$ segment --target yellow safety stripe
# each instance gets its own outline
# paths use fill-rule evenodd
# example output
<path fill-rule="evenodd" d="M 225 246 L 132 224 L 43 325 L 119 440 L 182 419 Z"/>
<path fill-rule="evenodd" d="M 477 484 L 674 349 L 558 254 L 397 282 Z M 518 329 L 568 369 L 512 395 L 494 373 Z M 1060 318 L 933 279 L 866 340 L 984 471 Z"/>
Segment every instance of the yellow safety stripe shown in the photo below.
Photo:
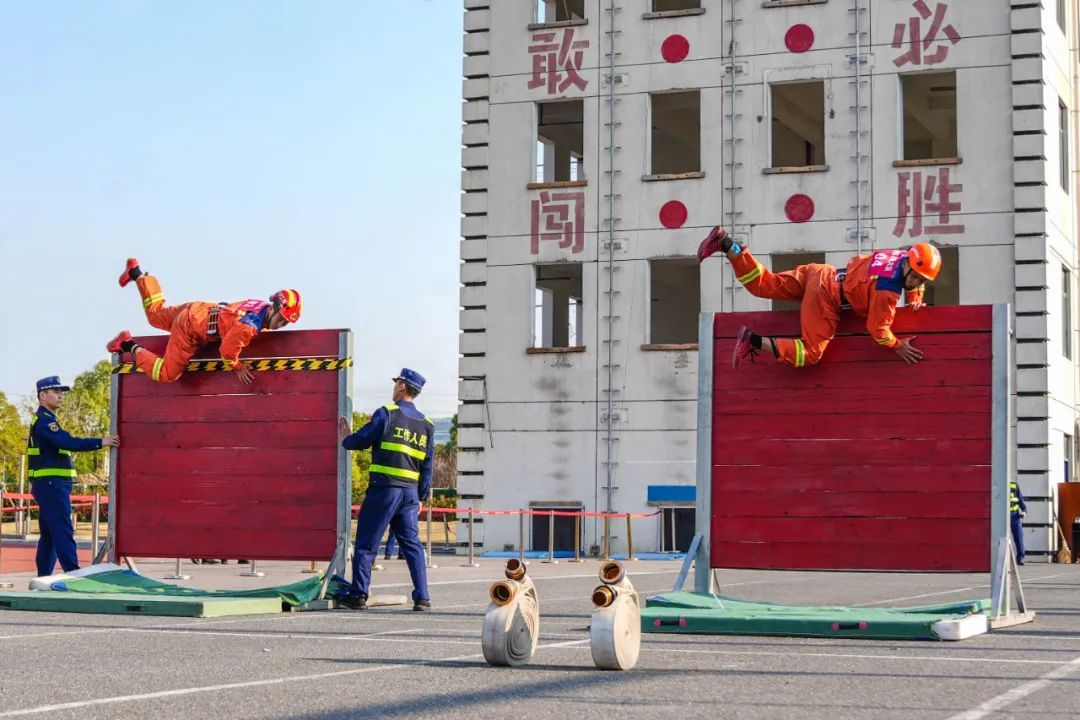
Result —
<path fill-rule="evenodd" d="M 806 355 L 804 342 L 800 339 L 794 340 L 796 354 L 795 363 L 795 367 L 802 367 L 805 365 Z"/>
<path fill-rule="evenodd" d="M 27 454 L 30 456 L 35 456 L 40 455 L 40 449 L 35 447 L 31 447 L 27 449 Z"/>
<path fill-rule="evenodd" d="M 892 341 L 892 337 L 887 337 L 885 338 L 875 338 L 877 343 L 883 345 L 889 345 Z"/>
<path fill-rule="evenodd" d="M 763 273 L 763 267 L 759 262 L 752 271 L 742 276 L 737 278 L 740 283 L 745 285 L 759 278 Z"/>
<path fill-rule="evenodd" d="M 73 469 L 65 469 L 45 468 L 47 469 L 29 470 L 28 475 L 30 478 L 51 477 L 76 478 L 76 471 Z"/>
<path fill-rule="evenodd" d="M 420 472 L 403 469 L 373 464 L 369 468 L 370 472 L 379 473 L 396 477 L 400 477 L 409 480 L 419 481 Z"/>
<path fill-rule="evenodd" d="M 164 360 L 163 358 L 158 358 L 154 363 L 152 370 L 152 381 L 159 381 L 160 373 L 162 366 L 163 368 Z"/>
<path fill-rule="evenodd" d="M 164 293 L 157 293 L 143 300 L 143 307 L 148 308 L 156 303 L 164 301 Z"/>
<path fill-rule="evenodd" d="M 247 361 L 247 368 L 257 372 L 266 371 L 342 370 L 353 366 L 353 358 L 327 358 L 279 359 L 264 359 Z M 236 367 L 232 361 L 214 360 L 192 360 L 187 365 L 184 372 L 207 372 L 230 371 Z M 133 363 L 122 363 L 112 367 L 112 374 L 129 374 L 141 372 Z"/>
<path fill-rule="evenodd" d="M 426 458 L 426 453 L 403 444 L 388 442 L 381 442 L 379 447 L 383 450 L 402 453 L 416 459 L 423 460 Z"/>
<path fill-rule="evenodd" d="M 61 455 L 66 455 L 70 456 L 72 454 L 71 451 L 61 449 L 57 452 Z"/>
<path fill-rule="evenodd" d="M 394 404 L 388 404 L 383 406 L 387 411 L 392 411 L 398 409 L 398 405 Z"/>

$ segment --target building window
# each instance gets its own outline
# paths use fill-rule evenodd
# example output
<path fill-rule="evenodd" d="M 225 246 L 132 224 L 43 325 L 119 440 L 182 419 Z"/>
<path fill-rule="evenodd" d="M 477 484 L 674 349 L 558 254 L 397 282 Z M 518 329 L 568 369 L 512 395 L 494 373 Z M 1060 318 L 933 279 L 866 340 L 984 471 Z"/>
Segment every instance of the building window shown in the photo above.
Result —
<path fill-rule="evenodd" d="M 1064 477 L 1062 482 L 1071 482 L 1074 464 L 1074 443 L 1073 436 L 1067 434 L 1063 434 Z"/>
<path fill-rule="evenodd" d="M 585 19 L 585 0 L 536 0 L 536 22 L 542 24 Z"/>
<path fill-rule="evenodd" d="M 660 552 L 686 552 L 689 548 L 690 544 L 695 533 L 696 513 L 695 507 L 668 507 L 662 508 L 661 525 Z"/>
<path fill-rule="evenodd" d="M 901 75 L 902 111 L 901 160 L 942 160 L 958 158 L 956 71 Z"/>
<path fill-rule="evenodd" d="M 1070 191 L 1070 173 L 1069 150 L 1069 111 L 1063 101 L 1059 99 L 1059 146 L 1060 168 L 1060 180 L 1062 189 L 1068 194 Z"/>
<path fill-rule="evenodd" d="M 823 81 L 774 84 L 770 88 L 771 118 L 771 164 L 772 168 L 821 166 L 825 164 L 825 89 Z"/>
<path fill-rule="evenodd" d="M 582 265 L 578 263 L 559 263 L 535 266 L 535 278 L 533 339 L 532 348 L 561 348 L 582 347 Z"/>
<path fill-rule="evenodd" d="M 583 100 L 537 103 L 536 170 L 534 179 L 536 183 L 547 183 L 573 181 L 581 181 L 585 179 L 583 160 L 584 132 Z"/>
<path fill-rule="evenodd" d="M 939 251 L 942 257 L 942 266 L 935 282 L 925 284 L 924 304 L 938 306 L 960 305 L 959 290 L 959 249 L 955 246 L 938 246 Z"/>
<path fill-rule="evenodd" d="M 650 142 L 650 166 L 652 175 L 667 175 L 700 172 L 700 90 L 650 94 L 650 119 L 651 125 Z"/>
<path fill-rule="evenodd" d="M 791 271 L 801 265 L 825 263 L 825 253 L 775 253 L 771 255 L 771 270 L 775 273 Z M 772 311 L 788 311 L 800 309 L 800 303 L 796 301 L 773 300 L 772 305 Z"/>
<path fill-rule="evenodd" d="M 1063 268 L 1062 271 L 1062 346 L 1064 358 L 1072 359 L 1072 327 L 1071 316 L 1072 312 L 1071 289 L 1071 273 L 1067 268 Z"/>
<path fill-rule="evenodd" d="M 698 321 L 700 309 L 700 273 L 698 261 L 691 258 L 667 258 L 649 260 L 649 280 L 648 331 L 647 344 L 657 345 L 697 343 Z"/>
<path fill-rule="evenodd" d="M 701 0 L 652 0 L 650 9 L 654 12 L 667 12 L 697 9 L 702 7 Z"/>
<path fill-rule="evenodd" d="M 1066 0 L 1056 0 L 1057 7 L 1056 8 L 1057 22 L 1062 32 L 1067 34 L 1067 17 Z"/>

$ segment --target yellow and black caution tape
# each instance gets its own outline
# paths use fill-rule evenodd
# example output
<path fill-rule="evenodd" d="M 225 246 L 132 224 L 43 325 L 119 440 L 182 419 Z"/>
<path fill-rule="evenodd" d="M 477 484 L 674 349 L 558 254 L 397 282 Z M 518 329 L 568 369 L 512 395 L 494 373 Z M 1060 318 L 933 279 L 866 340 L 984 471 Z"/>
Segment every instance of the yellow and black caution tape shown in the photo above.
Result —
<path fill-rule="evenodd" d="M 247 367 L 254 372 L 273 371 L 327 370 L 332 371 L 344 369 L 352 366 L 353 358 L 322 357 L 320 358 L 288 358 L 245 360 Z M 221 360 L 191 360 L 185 368 L 185 372 L 207 372 L 230 371 L 234 370 L 234 365 Z M 140 372 L 134 364 L 129 362 L 113 366 L 112 374 L 128 374 Z"/>

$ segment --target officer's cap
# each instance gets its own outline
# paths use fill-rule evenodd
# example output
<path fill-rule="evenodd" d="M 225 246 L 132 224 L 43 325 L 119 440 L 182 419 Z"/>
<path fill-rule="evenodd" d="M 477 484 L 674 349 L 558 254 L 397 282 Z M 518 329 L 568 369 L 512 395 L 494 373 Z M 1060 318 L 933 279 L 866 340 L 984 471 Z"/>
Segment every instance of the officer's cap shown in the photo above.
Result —
<path fill-rule="evenodd" d="M 425 378 L 417 372 L 408 368 L 403 368 L 398 376 L 392 379 L 395 381 L 401 381 L 417 390 L 422 390 L 426 382 Z"/>
<path fill-rule="evenodd" d="M 54 389 L 58 389 L 66 392 L 70 390 L 70 387 L 63 384 L 58 376 L 48 376 L 37 381 L 36 386 L 39 393 L 45 390 Z"/>

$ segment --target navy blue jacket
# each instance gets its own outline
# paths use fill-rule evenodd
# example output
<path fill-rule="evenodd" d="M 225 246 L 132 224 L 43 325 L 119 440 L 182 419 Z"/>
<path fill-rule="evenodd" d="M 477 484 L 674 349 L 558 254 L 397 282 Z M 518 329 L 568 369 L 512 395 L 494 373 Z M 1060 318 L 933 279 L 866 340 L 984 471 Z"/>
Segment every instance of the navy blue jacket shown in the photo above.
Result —
<path fill-rule="evenodd" d="M 382 438 L 386 431 L 389 419 L 389 412 L 385 407 L 381 407 L 373 413 L 370 421 L 361 428 L 342 440 L 342 447 L 348 450 L 363 450 L 371 447 Z M 418 482 L 418 494 L 421 499 L 426 499 L 432 485 L 434 461 L 434 445 L 433 440 L 428 443 L 427 453 L 422 465 L 420 478 Z M 400 400 L 396 404 L 401 411 L 410 418 L 421 420 L 426 417 L 417 410 L 412 402 L 405 400 Z"/>
<path fill-rule="evenodd" d="M 61 427 L 57 416 L 42 406 L 40 406 L 32 419 L 28 441 L 28 457 L 29 477 L 33 479 L 49 477 L 70 480 L 76 478 L 71 452 L 99 450 L 102 446 L 102 438 L 75 438 Z"/>

